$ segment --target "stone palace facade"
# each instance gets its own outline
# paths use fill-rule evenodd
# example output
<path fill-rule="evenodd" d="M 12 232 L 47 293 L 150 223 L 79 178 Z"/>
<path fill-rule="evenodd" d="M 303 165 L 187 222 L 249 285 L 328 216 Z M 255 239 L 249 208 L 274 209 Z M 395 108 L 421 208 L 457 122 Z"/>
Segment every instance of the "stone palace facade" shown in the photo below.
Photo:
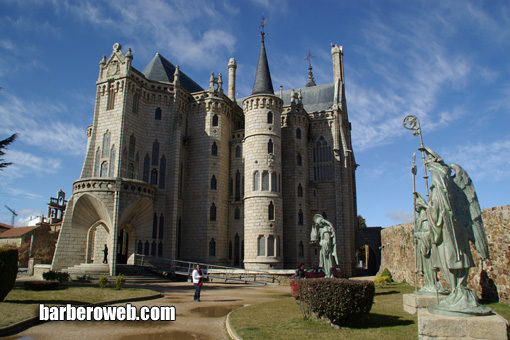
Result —
<path fill-rule="evenodd" d="M 104 246 L 108 246 L 110 273 L 115 274 L 115 263 L 134 263 L 135 254 L 254 269 L 295 268 L 301 261 L 308 267 L 318 265 L 318 249 L 309 243 L 313 214 L 321 213 L 335 225 L 339 266 L 346 276 L 352 275 L 355 262 L 355 230 L 357 223 L 355 172 L 356 166 L 351 143 L 351 125 L 348 119 L 345 95 L 342 47 L 332 45 L 333 83 L 316 86 L 310 68 L 308 84 L 299 89 L 274 92 L 263 39 L 252 94 L 244 99 L 235 99 L 236 62 L 232 57 L 228 64 L 228 84 L 224 93 L 222 76 L 211 74 L 208 88 L 204 89 L 158 53 L 141 72 L 132 66 L 132 51 L 123 52 L 120 45 L 116 43 L 110 56 L 100 60 L 93 123 L 87 129 L 87 150 L 80 178 L 74 182 L 72 196 L 68 202 L 52 268 L 58 270 L 83 263 L 102 263 Z"/>

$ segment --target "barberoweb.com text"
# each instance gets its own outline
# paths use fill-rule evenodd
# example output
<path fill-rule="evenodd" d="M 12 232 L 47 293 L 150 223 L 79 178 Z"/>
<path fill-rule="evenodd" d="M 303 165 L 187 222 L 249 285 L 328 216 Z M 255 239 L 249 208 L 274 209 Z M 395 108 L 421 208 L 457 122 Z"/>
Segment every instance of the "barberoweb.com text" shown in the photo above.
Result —
<path fill-rule="evenodd" d="M 139 312 L 136 307 L 129 304 L 125 306 L 73 306 L 69 304 L 65 306 L 53 306 L 49 307 L 40 303 L 39 314 L 39 320 L 44 321 L 139 321 L 175 321 L 176 315 L 176 310 L 174 306 L 155 306 L 151 307 L 141 306 Z"/>

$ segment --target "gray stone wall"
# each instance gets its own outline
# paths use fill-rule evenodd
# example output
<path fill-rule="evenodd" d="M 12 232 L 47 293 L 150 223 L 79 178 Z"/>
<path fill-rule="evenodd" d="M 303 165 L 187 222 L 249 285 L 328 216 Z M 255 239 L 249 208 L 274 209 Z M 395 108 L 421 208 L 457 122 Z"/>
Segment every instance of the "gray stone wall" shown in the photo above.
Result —
<path fill-rule="evenodd" d="M 471 245 L 476 267 L 471 269 L 469 279 L 469 288 L 475 291 L 478 297 L 493 301 L 496 294 L 501 302 L 510 303 L 510 205 L 482 209 L 482 217 L 488 239 L 491 261 L 481 261 L 475 248 Z M 381 233 L 382 241 L 382 259 L 379 273 L 386 268 L 391 272 L 394 280 L 400 282 L 405 281 L 414 286 L 414 263 L 415 259 L 413 239 L 413 222 L 384 228 Z M 418 286 L 422 286 L 422 279 L 418 277 Z"/>

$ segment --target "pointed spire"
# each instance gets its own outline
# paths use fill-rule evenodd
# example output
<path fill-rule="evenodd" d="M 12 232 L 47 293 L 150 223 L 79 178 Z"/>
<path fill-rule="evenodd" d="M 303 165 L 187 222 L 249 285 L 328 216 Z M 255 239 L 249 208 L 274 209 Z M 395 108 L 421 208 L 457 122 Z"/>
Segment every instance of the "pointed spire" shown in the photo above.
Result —
<path fill-rule="evenodd" d="M 308 71 L 309 69 L 308 78 L 308 82 L 305 87 L 309 87 L 316 86 L 313 75 L 312 71 L 311 58 L 316 57 L 312 55 L 310 50 L 309 48 L 309 52 L 308 56 L 303 60 L 307 60 L 309 62 L 309 66 Z"/>
<path fill-rule="evenodd" d="M 259 57 L 258 64 L 256 72 L 252 95 L 257 94 L 270 94 L 274 95 L 274 92 L 269 69 L 265 47 L 264 36 L 268 34 L 263 32 L 264 26 L 267 21 L 262 17 L 263 21 L 261 26 L 262 28 L 261 37 L 262 35 L 261 47 Z"/>

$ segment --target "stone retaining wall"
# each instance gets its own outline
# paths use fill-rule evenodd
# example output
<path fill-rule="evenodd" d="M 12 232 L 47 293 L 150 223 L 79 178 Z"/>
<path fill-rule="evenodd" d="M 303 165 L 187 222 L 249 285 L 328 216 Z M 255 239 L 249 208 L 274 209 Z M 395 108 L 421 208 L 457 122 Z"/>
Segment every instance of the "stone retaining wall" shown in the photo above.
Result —
<path fill-rule="evenodd" d="M 475 291 L 477 296 L 486 300 L 495 301 L 499 296 L 499 301 L 510 304 L 510 205 L 481 210 L 489 245 L 491 260 L 481 261 L 475 248 L 471 245 L 476 267 L 471 269 L 469 279 L 469 288 Z M 405 281 L 413 286 L 415 281 L 414 268 L 415 257 L 413 239 L 413 222 L 384 228 L 381 233 L 382 243 L 381 265 L 379 273 L 386 268 L 390 271 L 394 280 L 398 282 Z M 418 286 L 422 286 L 422 278 L 418 277 Z"/>

